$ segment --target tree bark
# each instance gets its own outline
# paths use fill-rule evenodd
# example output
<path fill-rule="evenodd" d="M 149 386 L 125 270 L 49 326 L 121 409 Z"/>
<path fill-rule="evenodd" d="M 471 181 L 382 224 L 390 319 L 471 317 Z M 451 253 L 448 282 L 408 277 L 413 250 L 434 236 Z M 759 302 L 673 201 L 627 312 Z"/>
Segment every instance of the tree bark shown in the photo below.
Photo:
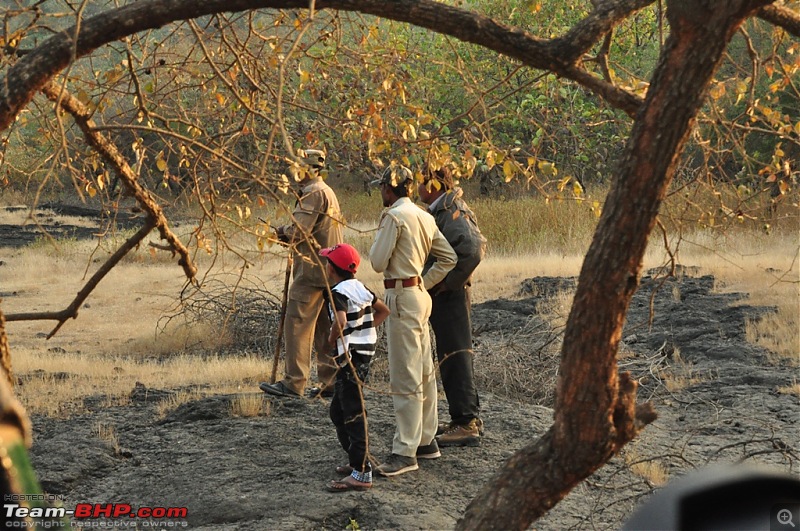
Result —
<path fill-rule="evenodd" d="M 334 9 L 360 12 L 409 23 L 479 45 L 516 59 L 533 68 L 549 70 L 584 85 L 590 76 L 588 88 L 595 91 L 599 90 L 606 101 L 632 115 L 641 105 L 640 98 L 576 67 L 582 55 L 618 23 L 654 0 L 617 0 L 602 2 L 600 7 L 559 39 L 540 39 L 521 30 L 503 25 L 481 15 L 432 0 L 320 0 L 315 3 L 316 9 Z M 5 130 L 20 111 L 49 80 L 73 61 L 90 53 L 101 46 L 138 32 L 159 27 L 169 23 L 216 13 L 266 8 L 309 8 L 309 0 L 141 0 L 84 20 L 77 25 L 54 35 L 34 50 L 24 54 L 0 79 L 0 131 Z"/>
<path fill-rule="evenodd" d="M 666 44 L 643 107 L 637 118 L 598 226 L 581 271 L 574 301 L 566 326 L 557 387 L 554 424 L 544 436 L 514 455 L 477 495 L 458 524 L 459 530 L 524 529 L 562 499 L 572 488 L 604 464 L 656 416 L 649 406 L 634 407 L 636 385 L 627 373 L 617 375 L 616 355 L 627 309 L 638 282 L 647 241 L 694 120 L 731 36 L 747 16 L 767 2 L 762 1 L 694 2 L 674 0 L 667 5 L 672 32 Z"/>

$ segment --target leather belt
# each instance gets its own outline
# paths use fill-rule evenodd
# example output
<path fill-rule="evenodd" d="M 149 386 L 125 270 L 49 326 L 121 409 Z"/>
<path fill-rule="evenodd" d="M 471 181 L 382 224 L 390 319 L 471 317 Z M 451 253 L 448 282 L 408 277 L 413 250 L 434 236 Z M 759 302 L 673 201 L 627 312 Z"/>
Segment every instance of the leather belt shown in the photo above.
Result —
<path fill-rule="evenodd" d="M 413 287 L 419 285 L 421 281 L 420 277 L 414 277 L 406 279 L 384 279 L 384 289 L 392 289 L 397 287 L 397 283 L 401 282 L 403 288 Z"/>

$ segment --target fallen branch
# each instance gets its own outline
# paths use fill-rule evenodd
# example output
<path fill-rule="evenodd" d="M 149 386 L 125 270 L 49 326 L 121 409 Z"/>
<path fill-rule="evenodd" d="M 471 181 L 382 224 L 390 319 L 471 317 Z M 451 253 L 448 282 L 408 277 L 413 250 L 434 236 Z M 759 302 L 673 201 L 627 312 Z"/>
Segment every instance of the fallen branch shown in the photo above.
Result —
<path fill-rule="evenodd" d="M 85 300 L 107 273 L 111 271 L 128 252 L 139 244 L 154 228 L 158 228 L 162 239 L 169 243 L 164 248 L 180 255 L 179 263 L 190 281 L 194 280 L 197 271 L 192 261 L 188 250 L 170 229 L 162 210 L 149 192 L 139 183 L 138 178 L 114 144 L 96 131 L 88 110 L 80 101 L 49 82 L 42 90 L 47 97 L 72 115 L 88 141 L 111 166 L 126 188 L 147 214 L 145 225 L 133 236 L 124 243 L 95 273 L 78 293 L 76 297 L 68 307 L 60 311 L 10 314 L 6 316 L 6 321 L 41 320 L 56 320 L 59 324 L 47 335 L 48 339 L 54 336 L 68 319 L 77 317 L 78 311 Z"/>
<path fill-rule="evenodd" d="M 58 325 L 48 334 L 47 339 L 52 338 L 68 319 L 77 317 L 80 308 L 86 299 L 108 272 L 110 272 L 129 251 L 135 247 L 151 232 L 154 227 L 152 220 L 148 218 L 146 224 L 122 245 L 95 273 L 78 293 L 76 297 L 68 307 L 60 311 L 52 312 L 42 312 L 7 314 L 6 321 L 58 320 Z"/>

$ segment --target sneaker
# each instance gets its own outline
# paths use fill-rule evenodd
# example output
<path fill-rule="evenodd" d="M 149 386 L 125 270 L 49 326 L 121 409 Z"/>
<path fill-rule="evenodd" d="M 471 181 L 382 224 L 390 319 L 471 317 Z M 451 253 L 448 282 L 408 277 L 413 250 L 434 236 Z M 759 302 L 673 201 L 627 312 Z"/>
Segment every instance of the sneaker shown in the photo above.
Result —
<path fill-rule="evenodd" d="M 453 425 L 446 431 L 436 439 L 439 445 L 443 447 L 458 446 L 463 446 L 476 447 L 481 445 L 481 436 L 478 424 L 478 419 L 473 419 L 468 425 Z"/>
<path fill-rule="evenodd" d="M 416 453 L 416 459 L 435 459 L 440 457 L 441 455 L 436 439 L 433 439 L 429 444 L 422 446 L 418 446 Z"/>
<path fill-rule="evenodd" d="M 383 476 L 390 477 L 413 471 L 418 470 L 419 466 L 415 457 L 408 457 L 396 454 L 391 454 L 387 460 L 379 466 L 376 470 L 377 473 Z"/>
<path fill-rule="evenodd" d="M 282 397 L 300 397 L 300 395 L 291 389 L 282 382 L 271 384 L 264 382 L 259 383 L 259 388 L 264 392 L 271 395 Z"/>

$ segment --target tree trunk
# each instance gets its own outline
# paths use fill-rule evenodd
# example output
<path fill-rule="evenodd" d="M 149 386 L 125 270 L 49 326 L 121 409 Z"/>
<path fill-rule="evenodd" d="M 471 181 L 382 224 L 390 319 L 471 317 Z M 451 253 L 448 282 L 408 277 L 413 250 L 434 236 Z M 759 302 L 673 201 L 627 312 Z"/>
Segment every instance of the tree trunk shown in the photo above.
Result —
<path fill-rule="evenodd" d="M 554 424 L 545 435 L 515 454 L 473 500 L 459 524 L 459 529 L 525 529 L 564 497 L 573 487 L 603 465 L 656 416 L 648 404 L 635 408 L 636 383 L 627 374 L 617 375 L 616 355 L 627 309 L 638 284 L 644 252 L 660 206 L 672 178 L 676 164 L 712 77 L 734 32 L 750 13 L 765 3 L 751 0 L 694 2 L 675 0 L 667 4 L 672 33 L 666 44 L 643 107 L 637 118 L 597 229 L 583 265 L 565 332 L 557 389 Z"/>

